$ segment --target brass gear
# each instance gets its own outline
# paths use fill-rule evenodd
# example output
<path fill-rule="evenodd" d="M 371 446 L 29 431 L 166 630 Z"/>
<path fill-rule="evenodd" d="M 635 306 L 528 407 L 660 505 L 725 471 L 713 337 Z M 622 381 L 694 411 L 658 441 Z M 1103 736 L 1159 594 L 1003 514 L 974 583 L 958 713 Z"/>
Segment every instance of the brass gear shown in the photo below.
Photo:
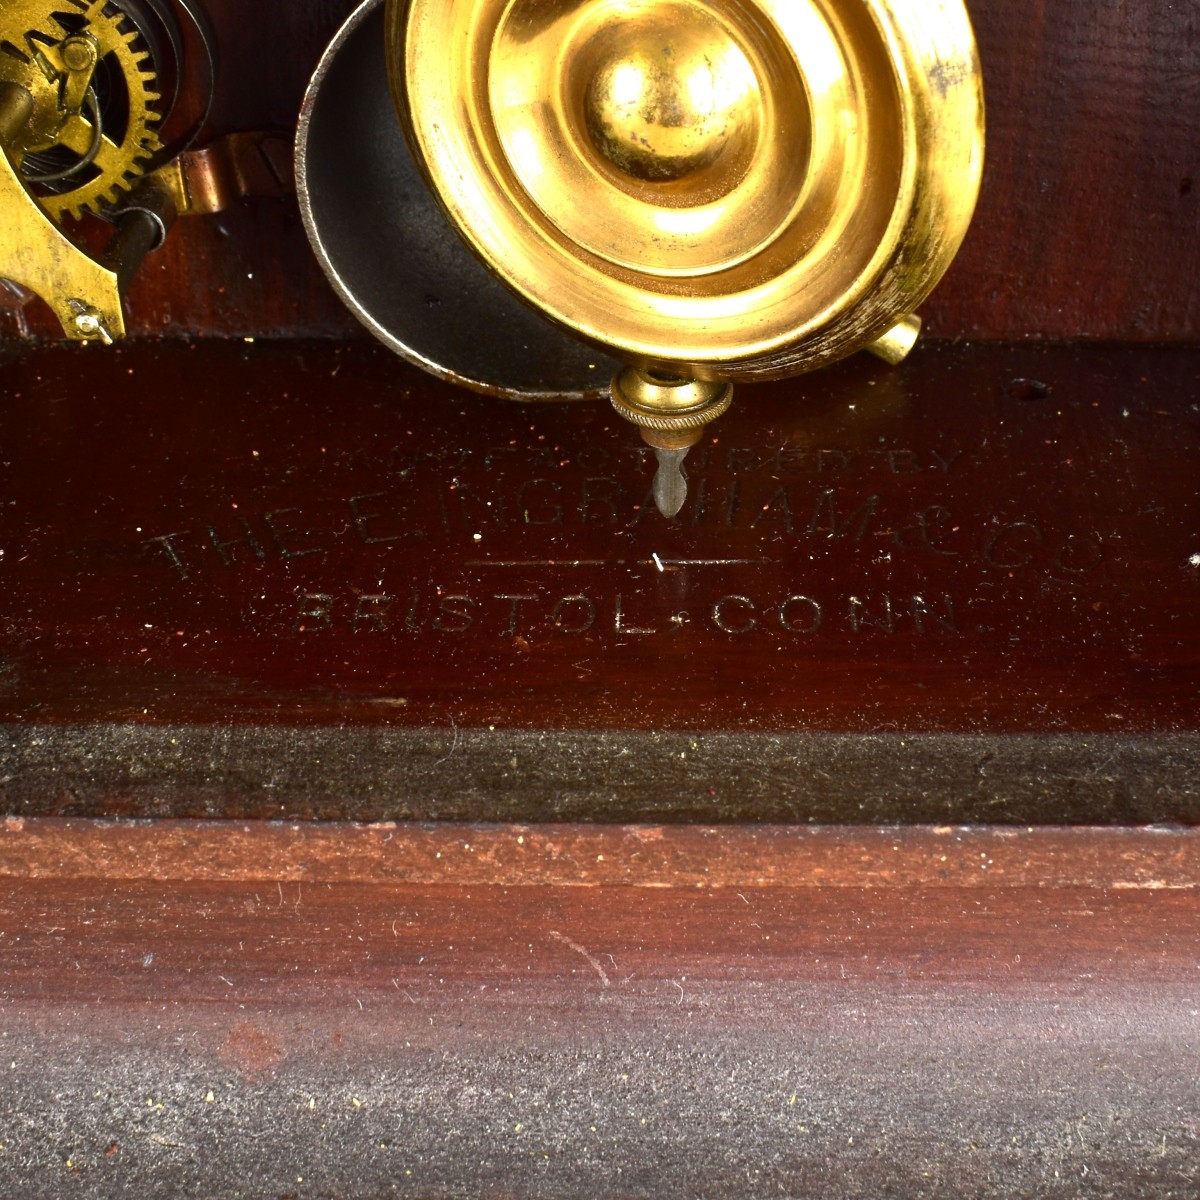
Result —
<path fill-rule="evenodd" d="M 22 153 L 36 153 L 63 146 L 80 159 L 82 181 L 73 186 L 68 178 L 58 192 L 35 187 L 39 204 L 54 221 L 79 217 L 86 211 L 100 214 L 136 181 L 160 146 L 156 128 L 161 117 L 155 106 L 160 99 L 150 55 L 135 27 L 119 7 L 108 0 L 2 0 L 0 16 L 0 77 L 20 84 L 34 96 L 34 114 Z M 109 63 L 122 82 L 127 96 L 127 115 L 118 141 L 104 131 L 96 147 L 98 113 L 94 105 L 70 116 L 61 109 L 63 76 L 54 71 L 52 53 L 68 39 L 82 35 L 95 39 L 98 71 Z"/>

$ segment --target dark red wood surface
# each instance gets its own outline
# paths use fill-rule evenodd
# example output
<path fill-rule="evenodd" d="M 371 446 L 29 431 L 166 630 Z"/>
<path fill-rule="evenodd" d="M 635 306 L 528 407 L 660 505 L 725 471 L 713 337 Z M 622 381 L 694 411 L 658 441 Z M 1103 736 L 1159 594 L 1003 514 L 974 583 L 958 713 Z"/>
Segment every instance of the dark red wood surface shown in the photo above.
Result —
<path fill-rule="evenodd" d="M 1196 341 L 1200 312 L 1194 280 L 1200 272 L 1200 104 L 1200 43 L 1193 4 L 1150 2 L 1096 4 L 1089 0 L 1030 0 L 1017 6 L 998 0 L 970 2 L 985 68 L 989 111 L 988 167 L 978 217 L 960 259 L 925 310 L 932 333 L 945 337 Z M 182 223 L 136 283 L 131 303 L 133 328 L 144 334 L 363 336 L 327 286 L 307 248 L 294 204 L 255 202 L 217 217 Z M 238 129 L 294 127 L 304 86 L 323 48 L 353 5 L 345 0 L 262 0 L 250 6 L 235 0 L 208 0 L 222 41 L 223 70 L 211 135 Z"/>
<path fill-rule="evenodd" d="M 665 521 L 650 504 L 647 451 L 605 404 L 525 408 L 438 385 L 377 348 L 216 344 L 20 354 L 0 366 L 5 426 L 1 709 L 8 720 L 316 723 L 448 728 L 1158 734 L 1197 732 L 1200 659 L 1200 519 L 1193 466 L 1200 436 L 1200 360 L 1193 352 L 929 347 L 896 372 L 866 360 L 776 388 L 749 389 L 691 460 L 692 500 L 678 521 Z"/>
<path fill-rule="evenodd" d="M 1016 835 L 964 830 L 850 831 L 345 827 L 125 826 L 8 821 L 0 831 L 0 1037 L 0 1187 L 7 1195 L 65 1197 L 220 1195 L 315 1197 L 547 1196 L 1146 1197 L 1189 1196 L 1200 1156 L 1196 966 L 1200 953 L 1196 834 L 1071 831 Z"/>

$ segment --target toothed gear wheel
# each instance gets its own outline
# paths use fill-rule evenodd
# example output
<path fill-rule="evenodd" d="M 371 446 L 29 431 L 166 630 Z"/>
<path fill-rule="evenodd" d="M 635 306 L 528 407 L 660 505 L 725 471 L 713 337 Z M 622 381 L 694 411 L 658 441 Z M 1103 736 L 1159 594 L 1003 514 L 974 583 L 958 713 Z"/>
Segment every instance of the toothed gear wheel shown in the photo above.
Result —
<path fill-rule="evenodd" d="M 23 170 L 44 210 L 54 221 L 79 217 L 86 211 L 101 214 L 144 173 L 148 162 L 160 147 L 157 131 L 159 93 L 150 55 L 133 23 L 111 0 L 0 0 L 0 77 L 22 84 L 34 95 L 35 106 L 30 128 L 50 135 L 46 145 L 28 145 Z M 81 33 L 96 39 L 97 61 L 90 100 L 80 112 L 66 118 L 59 107 L 64 77 L 51 70 L 46 51 Z M 39 184 L 38 175 L 56 179 Z M 97 121 L 101 130 L 97 146 Z"/>

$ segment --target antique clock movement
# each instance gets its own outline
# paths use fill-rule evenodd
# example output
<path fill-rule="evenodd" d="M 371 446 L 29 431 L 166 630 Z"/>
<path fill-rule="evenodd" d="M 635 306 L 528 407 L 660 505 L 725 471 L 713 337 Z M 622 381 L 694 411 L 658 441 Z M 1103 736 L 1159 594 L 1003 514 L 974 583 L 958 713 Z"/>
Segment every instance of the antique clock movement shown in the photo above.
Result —
<path fill-rule="evenodd" d="M 205 12 L 195 0 L 7 0 L 0 8 L 0 211 L 5 215 L 0 237 L 0 278 L 40 296 L 55 314 L 69 339 L 110 343 L 124 336 L 123 294 L 146 254 L 159 245 L 176 217 L 194 208 L 181 174 L 171 172 L 204 123 L 215 85 L 215 43 Z M 85 219 L 96 218 L 113 226 L 98 254 Z"/>
<path fill-rule="evenodd" d="M 949 266 L 967 230 L 979 189 L 983 152 L 982 78 L 967 14 L 958 0 L 393 0 L 367 0 L 339 33 L 312 81 L 301 122 L 298 161 L 302 204 L 313 245 L 342 297 L 379 337 L 426 368 L 480 390 L 530 399 L 596 393 L 606 383 L 617 411 L 639 428 L 660 459 L 655 493 L 660 509 L 673 516 L 686 497 L 681 458 L 730 404 L 734 385 L 795 375 L 865 349 L 895 364 L 911 350 L 921 326 L 915 310 Z"/>

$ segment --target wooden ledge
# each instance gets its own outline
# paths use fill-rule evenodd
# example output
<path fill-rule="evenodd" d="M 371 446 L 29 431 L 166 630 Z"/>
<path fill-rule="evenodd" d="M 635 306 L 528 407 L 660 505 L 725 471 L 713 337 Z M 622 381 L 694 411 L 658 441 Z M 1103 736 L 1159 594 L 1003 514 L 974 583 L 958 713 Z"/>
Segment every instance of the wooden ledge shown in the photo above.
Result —
<path fill-rule="evenodd" d="M 1200 829 L 889 827 L 510 825 L 189 822 L 176 820 L 137 822 L 9 817 L 0 824 L 0 878 L 85 881 L 334 883 L 481 886 L 687 888 L 1093 888 L 1131 891 L 1200 890 Z"/>

